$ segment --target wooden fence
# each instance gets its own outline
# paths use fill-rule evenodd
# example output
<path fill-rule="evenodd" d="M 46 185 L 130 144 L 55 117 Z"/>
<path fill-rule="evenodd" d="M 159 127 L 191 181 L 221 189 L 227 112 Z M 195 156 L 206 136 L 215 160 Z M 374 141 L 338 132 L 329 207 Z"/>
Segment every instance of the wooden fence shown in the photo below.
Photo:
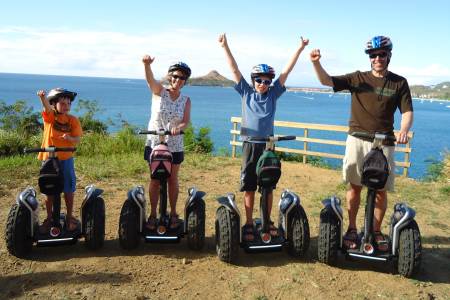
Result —
<path fill-rule="evenodd" d="M 315 131 L 323 131 L 344 133 L 348 132 L 348 127 L 344 126 L 317 124 L 280 121 L 275 121 L 275 127 L 279 127 L 299 129 L 303 130 L 303 136 L 296 136 L 296 141 L 300 142 L 301 149 L 285 148 L 276 146 L 276 151 L 303 155 L 303 163 L 306 163 L 308 156 L 331 158 L 342 160 L 345 155 L 334 153 L 310 151 L 308 145 L 313 143 L 327 145 L 332 145 L 345 147 L 345 140 L 335 140 L 312 137 Z M 396 145 L 395 150 L 397 152 L 404 153 L 404 160 L 395 162 L 397 167 L 403 168 L 402 175 L 406 177 L 408 174 L 408 170 L 411 166 L 410 157 L 412 150 L 410 144 L 411 138 L 413 137 L 413 133 L 411 130 L 408 135 L 409 139 L 408 143 L 404 145 Z M 230 143 L 232 147 L 232 157 L 236 157 L 236 147 L 242 147 L 242 142 L 238 141 L 238 137 L 240 134 L 240 129 L 237 125 L 242 123 L 242 117 L 231 117 L 232 129 L 230 132 L 232 135 L 232 139 Z"/>

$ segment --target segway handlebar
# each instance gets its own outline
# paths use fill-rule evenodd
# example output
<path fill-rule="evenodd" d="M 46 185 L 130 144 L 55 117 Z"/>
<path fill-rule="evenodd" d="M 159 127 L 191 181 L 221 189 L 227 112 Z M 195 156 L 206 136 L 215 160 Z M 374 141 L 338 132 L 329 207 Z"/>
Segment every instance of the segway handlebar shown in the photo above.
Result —
<path fill-rule="evenodd" d="M 51 153 L 60 152 L 72 152 L 76 151 L 76 147 L 57 147 L 49 146 L 51 147 L 39 148 L 34 148 L 24 149 L 24 153 L 47 152 Z"/>
<path fill-rule="evenodd" d="M 168 135 L 172 135 L 171 131 L 165 130 L 142 130 L 138 131 L 138 134 L 144 134 L 157 135 L 161 136 Z M 184 134 L 184 131 L 180 131 L 179 135 L 180 134 Z"/>
<path fill-rule="evenodd" d="M 288 140 L 295 140 L 296 138 L 296 136 L 269 136 L 267 137 L 249 137 L 248 141 L 257 141 L 272 142 Z"/>
<path fill-rule="evenodd" d="M 349 135 L 351 135 L 356 137 L 367 138 L 373 141 L 375 139 L 376 139 L 383 141 L 390 141 L 394 142 L 396 141 L 396 137 L 393 135 L 389 135 L 380 133 L 376 133 L 358 132 L 354 132 Z"/>

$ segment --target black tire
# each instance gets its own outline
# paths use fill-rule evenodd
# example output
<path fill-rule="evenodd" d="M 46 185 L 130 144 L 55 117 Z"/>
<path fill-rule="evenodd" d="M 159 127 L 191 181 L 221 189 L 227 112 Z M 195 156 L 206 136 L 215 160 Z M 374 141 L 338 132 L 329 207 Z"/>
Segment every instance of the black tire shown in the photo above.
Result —
<path fill-rule="evenodd" d="M 225 207 L 223 205 L 217 209 L 216 215 L 215 229 L 216 235 L 216 250 L 219 260 L 229 263 L 235 263 L 237 259 L 238 255 L 239 247 L 239 237 L 240 233 L 239 222 L 238 216 Z"/>
<path fill-rule="evenodd" d="M 130 250 L 136 248 L 138 245 L 140 240 L 139 235 L 139 212 L 137 206 L 130 200 L 126 200 L 123 205 L 120 216 L 119 223 L 119 240 L 120 246 L 124 249 Z"/>
<path fill-rule="evenodd" d="M 105 229 L 105 207 L 104 200 L 98 196 L 89 206 L 86 210 L 85 237 L 85 243 L 86 247 L 92 250 L 98 249 L 102 247 L 104 243 Z"/>
<path fill-rule="evenodd" d="M 289 254 L 294 257 L 303 257 L 309 247 L 310 239 L 309 225 L 307 217 L 305 212 L 302 206 L 297 207 L 299 208 L 295 208 L 296 211 L 290 213 L 288 217 L 288 224 L 287 233 L 288 245 L 287 249 Z"/>
<path fill-rule="evenodd" d="M 340 228 L 339 223 L 335 215 L 327 209 L 322 209 L 320 216 L 320 222 L 318 242 L 318 259 L 320 262 L 332 265 L 337 261 L 339 244 L 340 242 Z"/>
<path fill-rule="evenodd" d="M 7 248 L 10 254 L 20 258 L 26 257 L 31 252 L 33 243 L 33 238 L 29 236 L 30 228 L 30 212 L 24 207 L 16 203 L 12 206 L 8 215 L 6 227 L 6 232 L 5 237 Z"/>
<path fill-rule="evenodd" d="M 413 276 L 417 272 L 420 267 L 421 261 L 421 254 L 422 250 L 421 241 L 421 237 L 418 225 L 413 219 L 407 226 L 400 231 L 399 240 L 398 256 L 397 265 L 397 270 L 399 274 L 405 277 L 409 277 Z"/>
<path fill-rule="evenodd" d="M 188 247 L 193 250 L 200 250 L 203 248 L 205 239 L 205 202 L 201 199 L 197 201 L 197 202 L 189 213 L 187 217 L 187 233 Z"/>

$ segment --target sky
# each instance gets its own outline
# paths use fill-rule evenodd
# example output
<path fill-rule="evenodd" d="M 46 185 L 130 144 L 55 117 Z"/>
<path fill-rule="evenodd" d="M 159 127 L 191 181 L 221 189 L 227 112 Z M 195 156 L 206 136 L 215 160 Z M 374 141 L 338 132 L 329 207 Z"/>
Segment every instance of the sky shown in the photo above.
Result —
<path fill-rule="evenodd" d="M 219 33 L 226 33 L 230 48 L 243 75 L 248 78 L 252 66 L 263 62 L 274 67 L 278 75 L 300 44 L 300 37 L 308 38 L 310 42 L 301 55 L 287 82 L 287 86 L 320 86 L 309 59 L 309 52 L 315 48 L 321 49 L 323 66 L 330 75 L 340 75 L 358 70 L 363 71 L 370 69 L 369 59 L 364 52 L 365 43 L 373 36 L 386 35 L 392 39 L 394 46 L 390 70 L 407 78 L 410 85 L 417 84 L 431 85 L 450 80 L 450 1 L 388 0 L 366 1 L 302 1 L 231 0 L 225 1 L 180 1 L 176 0 L 156 1 L 105 1 L 101 0 L 53 1 L 15 1 L 2 2 L 0 24 L 0 72 L 126 78 L 145 78 L 141 58 L 147 53 L 156 59 L 151 66 L 157 79 L 165 75 L 170 64 L 177 61 L 184 61 L 191 67 L 194 77 L 204 75 L 213 69 L 231 79 L 231 74 L 224 52 L 218 42 Z"/>

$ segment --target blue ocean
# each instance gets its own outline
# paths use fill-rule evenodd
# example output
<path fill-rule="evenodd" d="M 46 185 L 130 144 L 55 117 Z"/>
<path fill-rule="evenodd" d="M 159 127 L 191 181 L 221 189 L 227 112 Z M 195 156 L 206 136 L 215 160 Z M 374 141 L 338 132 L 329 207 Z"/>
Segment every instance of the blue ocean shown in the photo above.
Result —
<path fill-rule="evenodd" d="M 55 87 L 65 87 L 78 93 L 78 99 L 96 100 L 102 110 L 97 117 L 102 120 L 112 119 L 115 124 L 108 127 L 111 132 L 117 131 L 121 124 L 120 120 L 124 120 L 140 128 L 146 128 L 150 113 L 151 96 L 145 81 L 140 79 L 128 79 L 58 76 L 0 73 L 0 101 L 10 104 L 18 100 L 24 100 L 36 110 L 40 110 L 40 102 L 35 92 L 40 89 L 48 90 Z M 420 179 L 425 175 L 431 160 L 441 160 L 450 147 L 450 102 L 434 100 L 430 102 L 414 98 L 414 118 L 411 162 L 412 166 L 409 171 L 409 177 Z M 209 127 L 215 150 L 224 149 L 231 151 L 230 140 L 231 116 L 240 116 L 240 98 L 233 88 L 186 86 L 182 92 L 190 97 L 192 102 L 191 118 L 194 128 Z M 347 125 L 350 106 L 350 96 L 346 94 L 335 94 L 287 92 L 279 100 L 277 106 L 276 120 L 334 125 Z M 312 145 L 309 150 L 331 152 L 343 154 L 343 147 Z M 325 137 L 344 140 L 344 136 L 333 133 L 319 132 L 311 137 Z M 283 128 L 276 131 L 275 134 L 286 134 L 303 135 L 303 131 L 297 132 L 291 129 Z M 396 113 L 395 129 L 400 127 L 400 113 Z M 295 148 L 294 142 L 288 142 L 282 146 Z M 329 163 L 338 166 L 340 161 L 331 159 Z M 397 160 L 403 160 L 400 156 Z"/>

